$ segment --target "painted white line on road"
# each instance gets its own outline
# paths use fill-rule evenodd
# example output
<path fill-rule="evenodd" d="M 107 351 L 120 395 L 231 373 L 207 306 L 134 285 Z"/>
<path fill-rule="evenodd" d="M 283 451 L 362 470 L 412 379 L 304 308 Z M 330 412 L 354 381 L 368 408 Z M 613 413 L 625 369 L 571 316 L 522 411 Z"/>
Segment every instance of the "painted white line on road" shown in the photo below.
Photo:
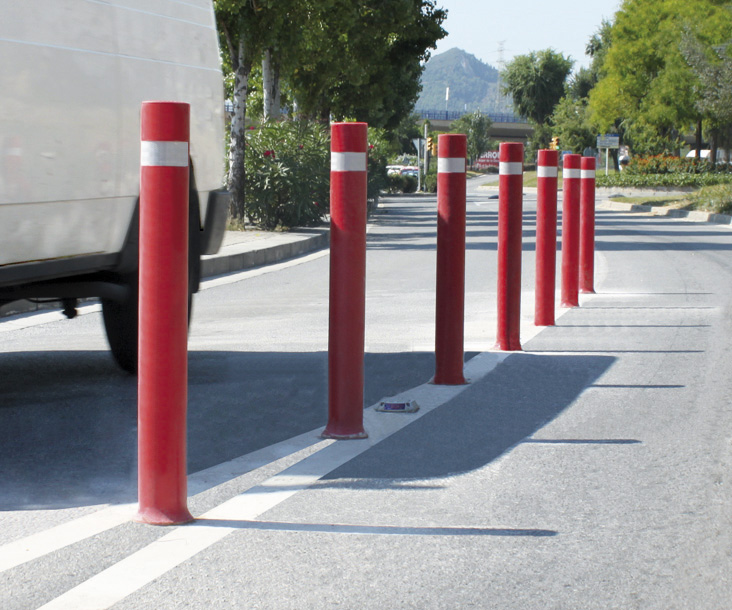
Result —
<path fill-rule="evenodd" d="M 424 384 L 394 397 L 397 401 L 406 397 L 419 403 L 421 408 L 417 413 L 397 416 L 376 412 L 373 405 L 364 412 L 364 425 L 369 434 L 368 439 L 345 441 L 323 441 L 323 448 L 279 474 L 207 512 L 194 523 L 176 528 L 151 544 L 98 574 L 43 606 L 40 610 L 100 610 L 109 608 L 238 529 L 241 522 L 255 520 L 258 516 L 301 491 L 305 490 L 324 476 L 431 411 L 456 397 L 470 386 L 441 386 Z M 465 367 L 465 377 L 476 380 L 485 376 L 510 355 L 509 353 L 483 353 L 470 360 Z"/>
<path fill-rule="evenodd" d="M 134 517 L 137 509 L 137 504 L 108 506 L 98 511 L 9 543 L 0 547 L 0 572 L 13 568 L 128 522 Z M 317 436 L 321 429 L 317 429 L 239 457 L 188 476 L 188 489 L 190 497 L 201 493 L 282 459 L 296 454 L 322 441 Z M 286 468 L 290 464 L 283 464 L 281 468 Z"/>
<path fill-rule="evenodd" d="M 98 534 L 122 524 L 128 521 L 135 515 L 136 504 L 126 504 L 109 507 L 15 541 L 11 542 L 0 547 L 0 572 L 7 570 L 62 548 Z"/>

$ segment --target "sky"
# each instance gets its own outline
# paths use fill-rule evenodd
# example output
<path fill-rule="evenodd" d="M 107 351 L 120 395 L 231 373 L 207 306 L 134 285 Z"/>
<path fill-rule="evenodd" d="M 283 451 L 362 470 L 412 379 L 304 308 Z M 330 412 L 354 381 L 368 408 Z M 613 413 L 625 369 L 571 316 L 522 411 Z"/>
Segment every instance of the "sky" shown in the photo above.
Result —
<path fill-rule="evenodd" d="M 584 53 L 587 42 L 598 29 L 603 18 L 611 20 L 623 0 L 436 0 L 436 6 L 449 10 L 443 26 L 449 35 L 437 43 L 437 49 L 431 53 L 435 55 L 457 47 L 498 69 L 503 46 L 503 61 L 508 62 L 515 56 L 550 48 L 575 60 L 574 70 L 589 66 L 590 60 Z"/>

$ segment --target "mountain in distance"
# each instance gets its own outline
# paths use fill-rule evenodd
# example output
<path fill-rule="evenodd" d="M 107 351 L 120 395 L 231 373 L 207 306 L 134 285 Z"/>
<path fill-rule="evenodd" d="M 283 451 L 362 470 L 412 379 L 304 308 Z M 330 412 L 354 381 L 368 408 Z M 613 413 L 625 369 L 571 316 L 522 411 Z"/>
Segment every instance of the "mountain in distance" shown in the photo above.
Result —
<path fill-rule="evenodd" d="M 513 113 L 513 106 L 511 98 L 500 94 L 499 75 L 498 70 L 460 49 L 453 48 L 445 52 L 431 57 L 425 66 L 421 79 L 422 91 L 415 106 L 415 111 L 426 110 L 473 111 L 478 110 L 489 113 Z M 449 87 L 449 101 L 445 100 L 447 87 Z"/>

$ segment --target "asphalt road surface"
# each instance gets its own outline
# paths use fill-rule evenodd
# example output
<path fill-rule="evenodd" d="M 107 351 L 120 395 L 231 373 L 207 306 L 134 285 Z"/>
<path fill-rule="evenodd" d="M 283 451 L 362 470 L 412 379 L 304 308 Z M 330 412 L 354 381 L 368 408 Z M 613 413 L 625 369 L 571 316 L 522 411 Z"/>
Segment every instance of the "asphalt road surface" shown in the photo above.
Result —
<path fill-rule="evenodd" d="M 534 195 L 526 193 L 523 259 L 522 353 L 490 352 L 495 339 L 497 201 L 492 191 L 471 188 L 468 198 L 465 337 L 468 386 L 446 387 L 428 384 L 434 370 L 435 199 L 421 196 L 387 198 L 370 223 L 367 266 L 366 407 L 388 398 L 417 401 L 421 409 L 412 415 L 365 412 L 368 440 L 332 442 L 318 438 L 327 418 L 328 253 L 324 250 L 289 263 L 209 280 L 196 300 L 189 345 L 189 507 L 198 520 L 189 526 L 162 528 L 132 522 L 136 492 L 136 380 L 118 371 L 106 349 L 100 315 L 93 307 L 73 321 L 58 321 L 45 314 L 0 322 L 0 606 L 3 610 L 108 608 L 415 609 L 732 609 L 732 555 L 732 235 L 728 227 L 605 211 L 598 211 L 595 295 L 582 296 L 580 308 L 561 310 L 555 328 L 533 328 Z"/>

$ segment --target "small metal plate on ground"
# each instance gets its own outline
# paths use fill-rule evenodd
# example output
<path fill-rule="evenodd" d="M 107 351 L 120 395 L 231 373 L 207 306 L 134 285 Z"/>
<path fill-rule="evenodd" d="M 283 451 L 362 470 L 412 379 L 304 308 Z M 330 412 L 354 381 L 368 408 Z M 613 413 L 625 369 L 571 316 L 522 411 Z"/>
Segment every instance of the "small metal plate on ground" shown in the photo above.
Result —
<path fill-rule="evenodd" d="M 398 402 L 391 402 L 381 401 L 379 405 L 376 409 L 376 411 L 388 413 L 413 413 L 419 411 L 419 406 L 416 401 Z"/>

